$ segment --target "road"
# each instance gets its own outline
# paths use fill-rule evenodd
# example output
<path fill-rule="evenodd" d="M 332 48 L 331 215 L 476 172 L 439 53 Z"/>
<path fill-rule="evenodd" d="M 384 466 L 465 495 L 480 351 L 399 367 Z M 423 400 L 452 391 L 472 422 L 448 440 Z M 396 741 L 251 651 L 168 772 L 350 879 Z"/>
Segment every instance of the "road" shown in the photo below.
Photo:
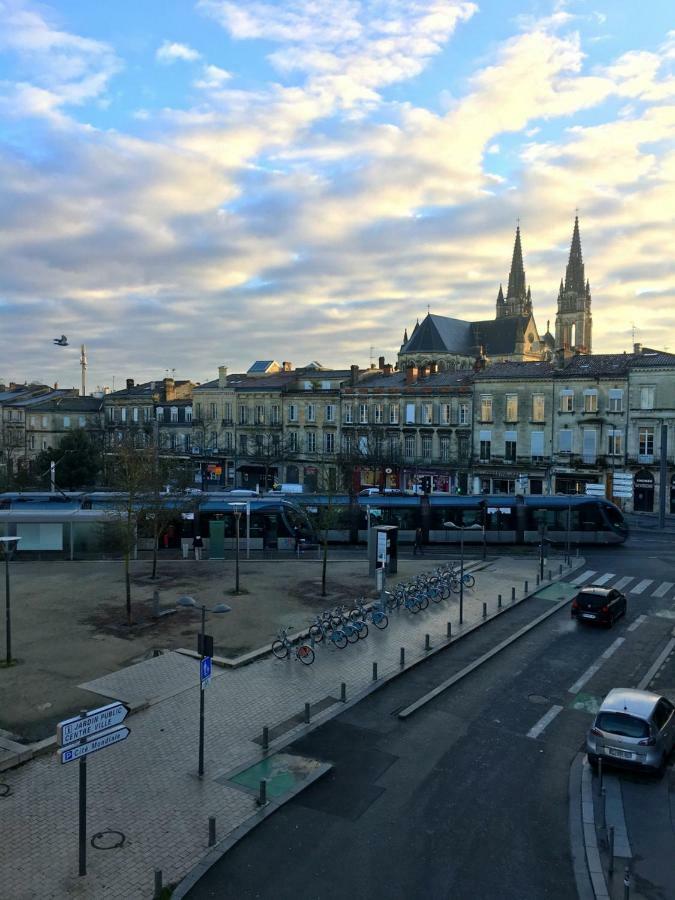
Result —
<path fill-rule="evenodd" d="M 335 769 L 251 832 L 208 872 L 189 894 L 190 900 L 311 897 L 320 900 L 372 898 L 394 900 L 414 898 L 479 898 L 568 900 L 576 895 L 568 828 L 568 772 L 599 700 L 612 686 L 636 684 L 663 647 L 675 622 L 675 567 L 674 537 L 638 534 L 620 549 L 585 551 L 589 582 L 608 574 L 607 585 L 628 577 L 627 592 L 649 578 L 651 583 L 629 597 L 629 614 L 610 631 L 581 627 L 570 621 L 567 607 L 406 720 L 398 719 L 398 711 L 475 658 L 533 614 L 519 607 L 431 659 L 292 745 L 294 752 L 332 762 Z M 551 720 L 536 738 L 527 735 L 546 717 Z M 612 655 L 601 661 L 601 654 L 612 647 Z"/>

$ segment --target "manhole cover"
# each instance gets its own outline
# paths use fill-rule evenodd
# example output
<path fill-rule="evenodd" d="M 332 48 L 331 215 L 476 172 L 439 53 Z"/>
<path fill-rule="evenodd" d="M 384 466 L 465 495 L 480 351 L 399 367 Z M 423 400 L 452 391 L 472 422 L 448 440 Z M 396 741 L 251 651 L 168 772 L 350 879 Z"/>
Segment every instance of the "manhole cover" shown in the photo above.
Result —
<path fill-rule="evenodd" d="M 549 702 L 548 698 L 542 695 L 536 694 L 531 694 L 527 697 L 529 701 L 536 704 L 545 704 Z"/>
<path fill-rule="evenodd" d="M 107 830 L 93 835 L 91 839 L 91 846 L 100 850 L 109 850 L 124 846 L 125 840 L 125 834 L 116 830 Z"/>

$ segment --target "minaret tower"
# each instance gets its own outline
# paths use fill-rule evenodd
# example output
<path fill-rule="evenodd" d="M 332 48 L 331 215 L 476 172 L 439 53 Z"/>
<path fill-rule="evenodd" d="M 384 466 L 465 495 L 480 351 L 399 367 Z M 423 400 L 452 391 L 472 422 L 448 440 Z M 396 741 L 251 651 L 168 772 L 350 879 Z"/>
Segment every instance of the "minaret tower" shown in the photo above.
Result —
<path fill-rule="evenodd" d="M 504 299 L 501 285 L 497 300 L 496 309 L 496 318 L 515 316 L 525 316 L 531 314 L 531 296 L 527 287 L 523 262 L 519 224 L 517 227 L 506 297 Z"/>
<path fill-rule="evenodd" d="M 576 215 L 569 257 L 564 280 L 561 280 L 557 304 L 557 312 L 555 324 L 555 349 L 590 354 L 592 346 L 592 326 L 590 285 L 585 276 L 581 247 L 578 218 Z"/>

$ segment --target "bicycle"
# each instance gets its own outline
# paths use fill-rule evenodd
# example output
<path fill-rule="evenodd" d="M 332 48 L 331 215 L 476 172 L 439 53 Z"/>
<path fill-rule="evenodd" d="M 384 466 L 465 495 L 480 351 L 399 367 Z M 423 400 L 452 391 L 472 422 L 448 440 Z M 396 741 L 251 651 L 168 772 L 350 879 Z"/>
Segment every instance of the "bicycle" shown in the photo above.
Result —
<path fill-rule="evenodd" d="M 315 621 L 310 627 L 309 632 L 310 636 L 316 643 L 320 643 L 324 638 L 331 641 L 337 648 L 342 649 L 347 646 L 348 641 L 345 633 L 341 628 L 332 626 L 328 619 L 317 616 Z"/>
<path fill-rule="evenodd" d="M 272 651 L 276 658 L 281 659 L 287 658 L 293 653 L 296 659 L 305 665 L 310 665 L 314 662 L 315 656 L 313 649 L 309 644 L 302 642 L 294 645 L 287 636 L 292 626 L 287 627 L 279 629 L 277 638 L 272 644 Z"/>
<path fill-rule="evenodd" d="M 356 601 L 354 609 L 350 612 L 350 616 L 353 622 L 361 618 L 364 621 L 369 621 L 380 630 L 384 630 L 388 625 L 388 618 L 382 605 L 379 601 L 368 608 L 363 604 L 363 597 Z"/>

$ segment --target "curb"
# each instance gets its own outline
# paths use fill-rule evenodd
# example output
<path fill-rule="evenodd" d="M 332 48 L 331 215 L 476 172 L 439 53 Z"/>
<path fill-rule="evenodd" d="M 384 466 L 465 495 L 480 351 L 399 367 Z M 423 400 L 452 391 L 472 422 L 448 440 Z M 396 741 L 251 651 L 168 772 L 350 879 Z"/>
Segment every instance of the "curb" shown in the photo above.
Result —
<path fill-rule="evenodd" d="M 578 896 L 578 900 L 592 900 L 596 897 L 590 877 L 584 831 L 582 791 L 582 779 L 586 762 L 585 754 L 579 752 L 574 758 L 570 767 L 568 787 L 568 799 L 570 846 L 574 874 Z"/>
<path fill-rule="evenodd" d="M 171 893 L 172 900 L 182 900 L 212 866 L 216 863 L 235 845 L 251 831 L 280 808 L 334 768 L 331 763 L 323 763 L 300 784 L 281 797 L 270 801 L 262 808 L 218 842 L 207 853 L 178 883 Z"/>

